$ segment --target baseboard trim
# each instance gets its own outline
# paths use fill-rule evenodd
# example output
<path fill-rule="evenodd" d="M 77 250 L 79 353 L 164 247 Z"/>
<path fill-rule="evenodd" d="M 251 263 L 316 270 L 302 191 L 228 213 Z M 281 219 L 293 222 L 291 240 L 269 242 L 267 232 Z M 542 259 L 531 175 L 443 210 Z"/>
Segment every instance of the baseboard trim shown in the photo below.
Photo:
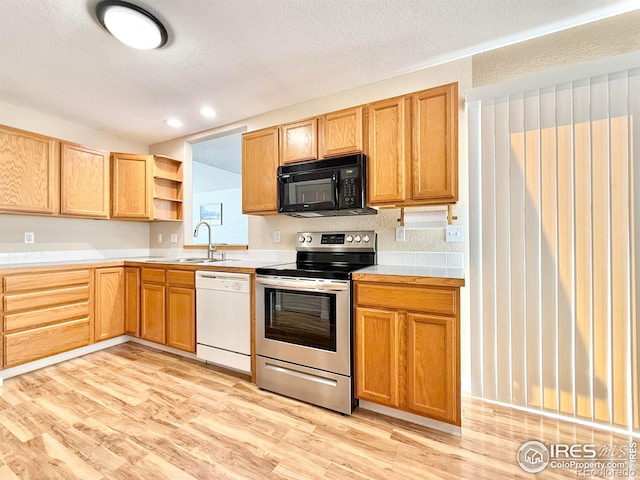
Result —
<path fill-rule="evenodd" d="M 366 401 L 360 400 L 359 405 L 360 408 L 391 417 L 406 421 L 439 431 L 461 437 L 462 431 L 461 427 L 442 422 L 406 412 Z"/>
<path fill-rule="evenodd" d="M 125 335 L 89 345 L 31 362 L 13 367 L 0 371 L 0 386 L 2 386 L 2 380 L 7 379 L 43 368 L 72 359 L 91 353 L 93 353 L 129 341 L 131 337 Z"/>
<path fill-rule="evenodd" d="M 195 354 L 152 342 L 140 338 L 134 337 L 128 337 L 128 341 L 139 344 L 162 351 L 180 356 L 205 363 L 204 360 L 197 358 Z"/>

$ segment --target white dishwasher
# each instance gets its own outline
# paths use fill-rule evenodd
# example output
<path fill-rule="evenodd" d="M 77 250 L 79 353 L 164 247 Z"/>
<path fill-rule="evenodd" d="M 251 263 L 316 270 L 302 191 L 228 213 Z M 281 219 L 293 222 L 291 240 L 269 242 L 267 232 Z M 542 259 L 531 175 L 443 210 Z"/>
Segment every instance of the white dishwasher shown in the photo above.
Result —
<path fill-rule="evenodd" d="M 196 271 L 196 323 L 197 357 L 212 363 L 247 373 L 251 372 L 250 339 L 250 276 L 246 274 L 227 273 L 208 271 Z"/>

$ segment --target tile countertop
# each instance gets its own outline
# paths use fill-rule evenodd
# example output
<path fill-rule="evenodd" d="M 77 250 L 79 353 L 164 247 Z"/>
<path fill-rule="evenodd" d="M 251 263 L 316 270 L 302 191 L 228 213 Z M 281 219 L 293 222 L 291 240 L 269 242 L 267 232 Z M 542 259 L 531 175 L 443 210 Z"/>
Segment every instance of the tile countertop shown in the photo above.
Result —
<path fill-rule="evenodd" d="M 464 268 L 438 267 L 412 266 L 386 265 L 375 265 L 357 271 L 353 273 L 353 280 L 364 280 L 371 279 L 375 276 L 383 277 L 389 276 L 407 277 L 408 283 L 424 283 L 420 281 L 423 278 L 425 283 L 431 283 L 429 279 L 433 279 L 434 283 L 444 283 L 459 286 L 464 286 Z"/>

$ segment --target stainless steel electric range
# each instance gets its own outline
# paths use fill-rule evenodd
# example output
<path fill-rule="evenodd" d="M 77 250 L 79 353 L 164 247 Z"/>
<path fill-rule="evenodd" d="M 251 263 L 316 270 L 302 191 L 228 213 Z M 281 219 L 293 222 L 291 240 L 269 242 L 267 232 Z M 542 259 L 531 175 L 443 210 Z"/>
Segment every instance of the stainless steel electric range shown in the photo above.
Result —
<path fill-rule="evenodd" d="M 352 354 L 353 336 L 351 272 L 376 264 L 376 233 L 372 231 L 350 231 L 346 232 L 305 232 L 297 234 L 297 262 L 256 269 L 256 382 L 259 387 L 349 415 L 356 405 L 353 390 L 353 369 Z"/>

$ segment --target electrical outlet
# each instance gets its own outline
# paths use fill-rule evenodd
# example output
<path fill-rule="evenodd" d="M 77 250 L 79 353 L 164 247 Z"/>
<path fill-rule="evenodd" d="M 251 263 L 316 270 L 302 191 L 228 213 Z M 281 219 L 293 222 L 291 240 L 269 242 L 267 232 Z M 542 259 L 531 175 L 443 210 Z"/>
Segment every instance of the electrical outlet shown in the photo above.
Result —
<path fill-rule="evenodd" d="M 464 241 L 463 226 L 450 225 L 446 227 L 446 242 L 460 242 Z"/>
<path fill-rule="evenodd" d="M 280 243 L 281 241 L 281 231 L 274 231 L 273 238 L 273 242 L 276 243 Z"/>
<path fill-rule="evenodd" d="M 405 242 L 405 227 L 403 226 L 399 226 L 401 227 L 396 227 L 396 232 L 395 238 L 396 242 Z"/>
<path fill-rule="evenodd" d="M 161 244 L 163 241 L 163 235 L 162 233 L 158 233 L 157 236 L 157 243 Z"/>
<path fill-rule="evenodd" d="M 177 234 L 174 233 L 170 235 L 170 242 L 174 244 L 178 242 L 178 238 Z"/>
<path fill-rule="evenodd" d="M 34 232 L 25 232 L 24 235 L 24 243 L 27 244 L 34 244 L 35 242 L 35 237 Z"/>

